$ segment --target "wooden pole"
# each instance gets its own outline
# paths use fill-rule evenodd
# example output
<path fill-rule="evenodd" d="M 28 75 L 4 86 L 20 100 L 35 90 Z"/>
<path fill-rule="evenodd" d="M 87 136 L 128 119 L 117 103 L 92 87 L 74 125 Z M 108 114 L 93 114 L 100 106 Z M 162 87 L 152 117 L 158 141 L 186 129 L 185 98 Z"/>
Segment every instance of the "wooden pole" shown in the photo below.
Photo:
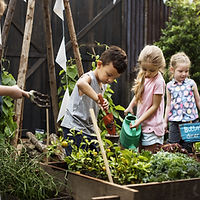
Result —
<path fill-rule="evenodd" d="M 25 89 L 26 71 L 27 73 L 28 63 L 28 59 L 30 44 L 32 31 L 32 27 L 34 14 L 35 4 L 35 0 L 29 0 L 28 2 L 26 18 L 25 28 L 23 40 L 22 49 L 20 60 L 19 70 L 18 73 L 17 84 L 20 88 Z M 23 113 L 24 99 L 22 98 L 16 100 L 15 109 L 17 120 L 17 129 L 14 137 L 12 142 L 14 146 L 16 146 L 18 141 L 19 133 L 21 130 L 23 118 Z"/>
<path fill-rule="evenodd" d="M 46 164 L 48 164 L 48 159 L 49 161 L 48 156 L 48 149 L 47 151 L 49 144 L 49 134 L 50 136 L 49 131 L 49 110 L 50 109 L 46 108 L 46 132 L 47 136 L 46 145 L 47 149 L 46 150 Z"/>
<path fill-rule="evenodd" d="M 78 45 L 75 31 L 72 15 L 71 10 L 70 4 L 69 0 L 64 0 L 65 11 L 67 20 L 68 27 L 71 40 L 74 54 L 75 59 L 78 71 L 79 78 L 84 72 L 83 67 L 82 65 L 81 58 Z"/>
<path fill-rule="evenodd" d="M 2 31 L 2 46 L 3 50 L 4 51 L 6 44 L 8 36 L 8 35 L 10 28 L 14 13 L 16 5 L 17 0 L 10 0 L 8 7 L 7 14 L 6 12 L 6 17 L 4 23 Z M 2 53 L 3 54 L 5 52 L 2 52 Z"/>
<path fill-rule="evenodd" d="M 55 66 L 53 48 L 51 23 L 49 11 L 49 1 L 47 0 L 43 0 L 43 4 L 45 21 L 46 40 L 47 52 L 48 67 L 50 83 L 50 89 L 51 93 L 52 105 L 54 119 L 55 131 L 57 135 L 58 129 L 58 125 L 57 120 L 59 108 L 58 110 L 58 96 L 56 80 Z"/>
<path fill-rule="evenodd" d="M 106 173 L 107 171 L 108 178 L 111 183 L 113 183 L 113 181 L 110 170 L 108 162 L 105 151 L 101 137 L 98 125 L 97 126 L 97 122 L 94 112 L 94 111 L 92 108 L 88 111 L 90 111 L 91 118 L 93 123 L 94 129 L 96 133 L 97 137 L 100 147 L 101 152 L 104 162 L 106 169 Z"/>

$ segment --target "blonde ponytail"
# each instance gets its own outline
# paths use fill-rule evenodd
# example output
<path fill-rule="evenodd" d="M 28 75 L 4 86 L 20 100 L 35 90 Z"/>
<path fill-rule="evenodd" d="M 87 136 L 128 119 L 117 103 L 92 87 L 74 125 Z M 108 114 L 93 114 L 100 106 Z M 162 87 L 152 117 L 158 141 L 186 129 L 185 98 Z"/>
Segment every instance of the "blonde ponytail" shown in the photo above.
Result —
<path fill-rule="evenodd" d="M 144 74 L 143 70 L 140 69 L 139 73 L 138 73 L 137 77 L 134 82 L 134 84 L 132 88 L 133 92 L 134 90 L 135 98 L 136 102 L 141 102 L 142 98 L 142 96 L 144 89 L 145 73 Z"/>

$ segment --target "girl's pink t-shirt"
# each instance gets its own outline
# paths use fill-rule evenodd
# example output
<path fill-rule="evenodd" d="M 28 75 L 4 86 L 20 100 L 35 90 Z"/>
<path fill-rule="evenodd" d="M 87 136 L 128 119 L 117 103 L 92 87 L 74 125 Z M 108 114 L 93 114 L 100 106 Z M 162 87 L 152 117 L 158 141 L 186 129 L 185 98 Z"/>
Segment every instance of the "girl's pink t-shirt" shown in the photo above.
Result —
<path fill-rule="evenodd" d="M 159 72 L 155 77 L 151 78 L 145 78 L 144 89 L 143 95 L 142 98 L 142 102 L 138 104 L 137 109 L 137 116 L 138 118 L 144 113 L 152 106 L 153 100 L 153 95 L 156 94 L 160 94 L 162 95 L 162 99 L 160 105 L 155 113 L 146 120 L 142 122 L 141 127 L 142 125 L 142 132 L 147 133 L 149 133 L 154 132 L 157 136 L 161 136 L 164 135 L 164 118 L 163 120 L 164 114 L 164 104 L 165 86 L 165 82 L 161 73 Z"/>

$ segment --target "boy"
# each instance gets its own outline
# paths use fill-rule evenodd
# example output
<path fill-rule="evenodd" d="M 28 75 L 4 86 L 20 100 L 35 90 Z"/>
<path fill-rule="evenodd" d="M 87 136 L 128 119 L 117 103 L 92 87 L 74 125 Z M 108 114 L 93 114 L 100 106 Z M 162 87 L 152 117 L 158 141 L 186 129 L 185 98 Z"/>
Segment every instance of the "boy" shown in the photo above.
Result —
<path fill-rule="evenodd" d="M 104 94 L 106 88 L 106 84 L 110 84 L 117 78 L 126 70 L 127 66 L 127 56 L 125 52 L 120 48 L 116 46 L 112 46 L 102 53 L 100 59 L 97 63 L 97 67 L 94 71 L 90 71 L 82 75 L 77 82 L 71 95 L 69 103 L 68 103 L 65 115 L 61 125 L 63 128 L 65 138 L 69 138 L 74 139 L 69 136 L 70 129 L 75 128 L 76 132 L 82 131 L 83 135 L 77 134 L 76 135 L 76 145 L 79 146 L 81 141 L 83 140 L 83 136 L 86 136 L 89 141 L 96 138 L 94 135 L 94 131 L 92 121 L 90 115 L 89 109 L 93 108 L 97 118 L 100 109 L 98 95 L 99 93 Z M 66 151 L 68 156 L 71 152 L 71 146 Z M 103 107 L 108 107 L 106 99 L 104 103 Z M 92 146 L 91 149 L 96 149 L 95 146 Z"/>

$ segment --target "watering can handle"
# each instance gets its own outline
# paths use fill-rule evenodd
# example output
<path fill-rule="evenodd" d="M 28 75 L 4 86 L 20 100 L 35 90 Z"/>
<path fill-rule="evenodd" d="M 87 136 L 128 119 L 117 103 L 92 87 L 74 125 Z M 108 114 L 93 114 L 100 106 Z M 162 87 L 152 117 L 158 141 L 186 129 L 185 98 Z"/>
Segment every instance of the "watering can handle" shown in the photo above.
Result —
<path fill-rule="evenodd" d="M 100 101 L 101 106 L 103 107 L 104 100 L 102 94 L 100 93 L 99 92 L 98 97 Z M 107 109 L 104 109 L 104 111 L 107 113 L 105 114 L 109 114 Z"/>

